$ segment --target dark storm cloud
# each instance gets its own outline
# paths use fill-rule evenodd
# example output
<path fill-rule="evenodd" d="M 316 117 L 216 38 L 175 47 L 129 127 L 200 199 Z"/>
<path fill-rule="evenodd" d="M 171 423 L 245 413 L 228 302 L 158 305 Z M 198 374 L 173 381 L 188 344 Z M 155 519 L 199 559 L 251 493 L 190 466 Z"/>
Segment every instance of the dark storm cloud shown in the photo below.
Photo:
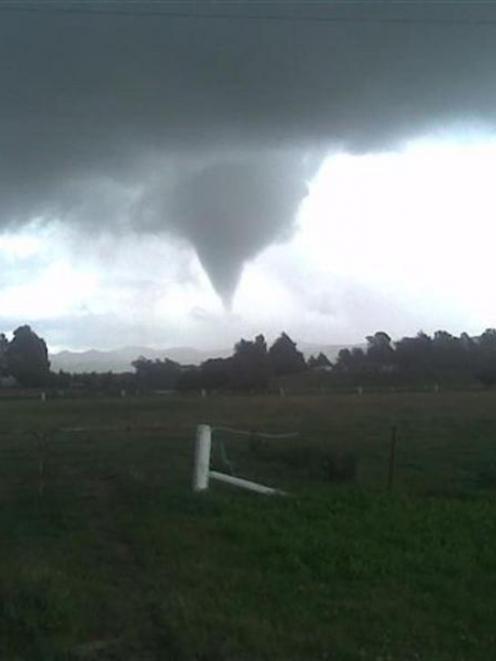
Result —
<path fill-rule="evenodd" d="M 383 149 L 399 140 L 458 121 L 478 122 L 492 128 L 496 119 L 496 24 L 483 25 L 486 18 L 496 20 L 496 12 L 483 4 L 353 4 L 328 11 L 313 3 L 250 6 L 257 20 L 234 18 L 214 19 L 132 14 L 136 4 L 126 4 L 128 14 L 57 13 L 38 3 L 39 12 L 0 12 L 0 225 L 16 227 L 34 217 L 60 218 L 87 228 L 121 231 L 132 225 L 147 231 L 175 231 L 193 244 L 214 285 L 224 297 L 230 297 L 243 262 L 289 229 L 316 163 L 309 168 L 302 156 L 313 153 L 314 159 L 332 146 L 355 150 Z M 274 20 L 289 12 L 303 19 L 310 13 L 327 20 Z M 199 4 L 167 4 L 167 10 L 197 11 Z M 246 13 L 249 3 L 228 6 L 229 14 Z M 119 3 L 86 5 L 119 9 Z M 343 22 L 327 22 L 328 17 L 347 19 Z M 259 20 L 265 11 L 272 19 Z"/>

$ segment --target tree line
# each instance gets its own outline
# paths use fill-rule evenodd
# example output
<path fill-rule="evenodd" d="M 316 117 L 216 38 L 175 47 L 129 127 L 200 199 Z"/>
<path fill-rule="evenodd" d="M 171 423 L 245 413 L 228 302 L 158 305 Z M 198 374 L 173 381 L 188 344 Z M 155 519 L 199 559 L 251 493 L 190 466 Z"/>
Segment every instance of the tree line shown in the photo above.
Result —
<path fill-rule="evenodd" d="M 382 331 L 366 338 L 367 344 L 365 348 L 343 349 L 339 354 L 333 370 L 336 376 L 347 376 L 355 381 L 365 380 L 382 376 L 390 381 L 465 382 L 478 382 L 485 386 L 496 385 L 496 329 L 488 328 L 479 336 L 471 337 L 466 332 L 457 337 L 444 330 L 437 331 L 431 336 L 421 331 L 415 337 L 405 337 L 394 343 L 388 334 Z"/>
<path fill-rule="evenodd" d="M 416 336 L 403 338 L 394 342 L 386 332 L 380 331 L 366 337 L 366 346 L 342 349 L 333 364 L 323 352 L 306 360 L 294 341 L 284 332 L 269 349 L 262 334 L 253 341 L 242 340 L 236 344 L 232 357 L 207 360 L 199 366 L 182 366 L 170 360 L 151 361 L 141 357 L 133 363 L 139 382 L 157 387 L 184 390 L 193 389 L 222 390 L 264 390 L 278 377 L 317 371 L 326 373 L 319 383 L 331 386 L 369 384 L 457 383 L 461 384 L 478 383 L 486 387 L 496 385 L 496 329 L 489 328 L 479 336 L 470 337 L 466 332 L 457 337 L 444 330 L 437 331 L 431 336 L 421 331 Z"/>
<path fill-rule="evenodd" d="M 269 348 L 264 337 L 261 333 L 253 341 L 242 339 L 235 345 L 233 353 L 230 357 L 208 359 L 199 366 L 184 366 L 169 359 L 152 361 L 140 356 L 133 364 L 139 385 L 150 387 L 183 390 L 266 390 L 273 376 L 295 374 L 305 371 L 308 365 L 303 355 L 297 348 L 296 344 L 284 331 Z"/>
<path fill-rule="evenodd" d="M 168 390 L 190 391 L 194 390 L 265 391 L 273 384 L 288 376 L 297 380 L 304 373 L 320 372 L 328 385 L 354 385 L 372 383 L 402 384 L 415 382 L 462 383 L 477 382 L 487 387 L 496 385 L 496 329 L 489 328 L 477 337 L 463 333 L 458 337 L 443 330 L 437 331 L 431 336 L 423 332 L 395 341 L 383 330 L 367 337 L 365 346 L 341 350 L 333 363 L 322 353 L 307 360 L 289 335 L 284 332 L 269 346 L 261 334 L 250 340 L 242 339 L 235 344 L 232 355 L 226 358 L 211 358 L 198 365 L 183 365 L 170 359 L 152 360 L 142 356 L 133 361 L 134 372 L 120 374 L 104 373 L 69 374 L 65 372 L 51 373 L 46 342 L 26 324 L 16 329 L 11 340 L 0 332 L 0 377 L 13 379 L 23 387 L 37 387 L 78 388 L 86 390 L 113 391 L 124 389 L 131 391 Z"/>

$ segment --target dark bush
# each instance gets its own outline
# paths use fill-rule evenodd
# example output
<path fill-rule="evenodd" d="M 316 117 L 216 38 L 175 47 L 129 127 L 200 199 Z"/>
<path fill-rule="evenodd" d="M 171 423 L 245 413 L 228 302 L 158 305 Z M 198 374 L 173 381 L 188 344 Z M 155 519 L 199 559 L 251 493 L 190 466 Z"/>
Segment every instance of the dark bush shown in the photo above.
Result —
<path fill-rule="evenodd" d="M 338 452 L 327 455 L 324 465 L 327 479 L 332 482 L 344 482 L 353 481 L 356 479 L 358 463 L 357 458 L 353 453 L 347 452 Z"/>
<path fill-rule="evenodd" d="M 486 369 L 479 372 L 476 377 L 483 387 L 490 388 L 496 385 L 496 369 Z"/>

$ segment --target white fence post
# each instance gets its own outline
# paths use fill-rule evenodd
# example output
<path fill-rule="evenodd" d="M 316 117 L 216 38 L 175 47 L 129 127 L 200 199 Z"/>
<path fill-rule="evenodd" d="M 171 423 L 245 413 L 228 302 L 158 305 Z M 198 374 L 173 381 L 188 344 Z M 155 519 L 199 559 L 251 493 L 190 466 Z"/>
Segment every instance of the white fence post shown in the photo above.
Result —
<path fill-rule="evenodd" d="M 193 491 L 198 492 L 208 489 L 210 464 L 211 442 L 211 426 L 203 424 L 197 426 L 194 458 L 193 481 Z"/>

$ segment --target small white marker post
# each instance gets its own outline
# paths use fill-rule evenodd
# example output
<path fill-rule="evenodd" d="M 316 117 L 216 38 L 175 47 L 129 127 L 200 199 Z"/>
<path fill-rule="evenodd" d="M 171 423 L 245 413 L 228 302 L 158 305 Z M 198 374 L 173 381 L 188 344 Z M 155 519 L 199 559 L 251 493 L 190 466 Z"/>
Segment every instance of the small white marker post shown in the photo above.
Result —
<path fill-rule="evenodd" d="M 211 426 L 202 424 L 197 426 L 196 436 L 194 458 L 193 481 L 193 491 L 198 492 L 208 490 L 210 464 L 211 442 Z"/>
<path fill-rule="evenodd" d="M 41 392 L 41 401 L 44 402 L 46 401 L 46 394 L 43 390 L 43 392 Z"/>

